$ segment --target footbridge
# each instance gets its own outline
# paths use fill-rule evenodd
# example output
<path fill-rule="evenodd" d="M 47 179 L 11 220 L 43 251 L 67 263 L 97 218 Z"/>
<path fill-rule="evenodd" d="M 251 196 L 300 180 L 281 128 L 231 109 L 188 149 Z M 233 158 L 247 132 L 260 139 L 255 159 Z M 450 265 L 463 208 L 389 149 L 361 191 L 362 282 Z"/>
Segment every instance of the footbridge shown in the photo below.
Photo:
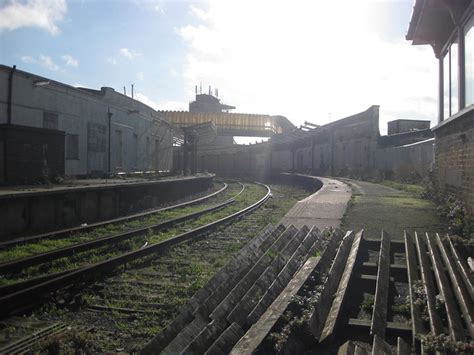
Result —
<path fill-rule="evenodd" d="M 181 128 L 212 122 L 216 127 L 218 136 L 237 136 L 260 137 L 270 137 L 276 134 L 284 133 L 292 131 L 295 127 L 285 116 L 279 116 L 252 114 L 218 112 L 206 113 L 182 111 L 158 111 L 160 115 L 171 123 Z"/>

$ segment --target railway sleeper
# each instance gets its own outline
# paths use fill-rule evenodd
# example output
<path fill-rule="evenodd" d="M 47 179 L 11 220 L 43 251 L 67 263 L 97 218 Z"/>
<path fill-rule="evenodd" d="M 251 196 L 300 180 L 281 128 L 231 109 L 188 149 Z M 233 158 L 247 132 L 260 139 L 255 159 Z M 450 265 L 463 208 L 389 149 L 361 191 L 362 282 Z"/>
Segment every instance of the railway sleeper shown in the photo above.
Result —
<path fill-rule="evenodd" d="M 305 227 L 299 230 L 291 226 L 279 232 L 279 236 L 274 236 L 272 243 L 265 243 L 268 250 L 262 250 L 260 257 L 253 260 L 253 264 L 246 273 L 235 279 L 231 287 L 223 285 L 220 290 L 229 289 L 223 298 L 220 292 L 214 293 L 214 297 L 222 300 L 219 302 L 213 301 L 214 309 L 208 305 L 205 310 L 201 306 L 190 321 L 171 339 L 167 338 L 165 334 L 159 335 L 146 346 L 143 353 L 160 352 L 164 354 L 193 353 L 214 353 L 220 349 L 230 350 L 239 339 L 235 334 L 243 334 L 251 325 L 248 316 L 263 297 L 266 291 L 284 270 L 292 275 L 304 261 L 313 253 L 327 244 L 320 241 L 321 233 L 315 229 L 311 230 Z M 182 320 L 187 317 L 182 313 L 177 317 Z M 213 294 L 205 301 L 211 301 Z M 188 305 L 183 309 L 189 309 Z"/>
<path fill-rule="evenodd" d="M 451 308 L 460 318 L 462 325 L 459 330 L 460 334 L 469 334 L 470 294 L 466 288 L 465 279 L 448 241 L 443 241 L 438 235 L 429 241 L 426 236 L 416 234 L 414 240 L 406 233 L 403 240 L 393 240 L 383 233 L 381 238 L 366 238 L 362 233 L 348 233 L 344 236 L 335 234 L 333 239 L 326 242 L 307 233 L 295 231 L 291 227 L 273 234 L 273 239 L 267 249 L 280 254 L 272 259 L 264 248 L 246 267 L 246 271 L 228 283 L 224 282 L 204 297 L 205 303 L 197 307 L 186 305 L 174 322 L 174 330 L 166 335 L 166 330 L 145 347 L 143 354 L 155 352 L 170 353 L 199 353 L 210 354 L 226 352 L 233 354 L 254 353 L 261 354 L 269 351 L 267 339 L 272 330 L 278 332 L 285 321 L 283 315 L 286 311 L 293 309 L 292 297 L 318 288 L 319 293 L 308 324 L 314 337 L 311 348 L 315 350 L 327 350 L 345 343 L 339 350 L 339 354 L 384 354 L 407 354 L 414 350 L 419 352 L 418 336 L 426 333 L 413 290 L 415 284 L 420 283 L 427 295 L 428 323 L 430 329 L 438 329 L 433 324 L 433 319 L 439 318 L 439 335 L 453 330 L 448 318 L 442 319 L 428 308 L 437 309 L 431 301 L 442 291 L 447 295 L 451 295 Z M 359 319 L 356 313 L 366 294 L 374 298 L 369 318 Z M 401 317 L 397 302 L 401 302 L 404 312 L 411 312 L 409 316 Z M 307 260 L 306 265 L 311 265 L 310 269 L 302 268 L 298 270 L 301 260 Z M 314 251 L 324 249 L 321 257 L 311 258 Z M 375 252 L 379 256 L 375 262 L 369 260 Z M 360 341 L 368 345 L 359 347 Z M 446 290 L 455 286 L 457 290 Z"/>

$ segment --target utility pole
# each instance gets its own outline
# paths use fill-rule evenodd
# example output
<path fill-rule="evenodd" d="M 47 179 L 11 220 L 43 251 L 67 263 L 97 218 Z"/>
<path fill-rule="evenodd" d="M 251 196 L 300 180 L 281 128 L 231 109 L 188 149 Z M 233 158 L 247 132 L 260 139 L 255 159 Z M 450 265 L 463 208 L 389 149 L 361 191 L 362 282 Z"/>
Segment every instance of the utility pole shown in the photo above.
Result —
<path fill-rule="evenodd" d="M 13 82 L 13 77 L 14 73 L 16 70 L 16 65 L 13 65 L 12 69 L 10 71 L 8 79 L 8 90 L 7 109 L 7 122 L 10 126 L 12 119 L 12 110 Z"/>
<path fill-rule="evenodd" d="M 107 150 L 108 158 L 108 173 L 110 177 L 111 171 L 111 119 L 113 115 L 110 110 L 110 107 L 108 107 L 108 113 L 107 111 L 108 121 L 108 152 Z"/>
<path fill-rule="evenodd" d="M 134 97 L 134 84 L 131 84 L 131 96 L 133 100 Z"/>

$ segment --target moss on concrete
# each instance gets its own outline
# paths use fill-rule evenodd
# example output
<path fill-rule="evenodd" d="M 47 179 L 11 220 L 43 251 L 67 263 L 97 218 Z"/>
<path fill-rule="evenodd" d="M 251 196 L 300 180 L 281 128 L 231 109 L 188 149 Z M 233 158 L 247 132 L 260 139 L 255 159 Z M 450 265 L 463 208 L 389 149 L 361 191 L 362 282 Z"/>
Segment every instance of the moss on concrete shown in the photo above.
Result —
<path fill-rule="evenodd" d="M 359 230 L 363 228 L 366 236 L 373 237 L 379 236 L 382 229 L 394 238 L 399 239 L 403 237 L 404 230 L 410 233 L 417 231 L 418 233 L 433 232 L 441 232 L 443 233 L 447 231 L 445 223 L 439 218 L 436 212 L 436 207 L 431 201 L 419 198 L 419 189 L 412 189 L 410 184 L 406 189 L 401 189 L 397 190 L 387 186 L 367 182 L 352 180 L 344 180 L 352 187 L 353 193 L 352 198 L 342 222 L 343 229 L 348 230 Z"/>

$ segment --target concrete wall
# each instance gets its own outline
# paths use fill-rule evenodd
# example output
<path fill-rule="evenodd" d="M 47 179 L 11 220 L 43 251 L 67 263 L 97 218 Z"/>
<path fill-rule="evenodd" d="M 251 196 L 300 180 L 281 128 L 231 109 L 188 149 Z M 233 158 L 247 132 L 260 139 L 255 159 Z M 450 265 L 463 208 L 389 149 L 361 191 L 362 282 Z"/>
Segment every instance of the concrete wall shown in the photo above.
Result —
<path fill-rule="evenodd" d="M 184 196 L 202 191 L 210 187 L 213 180 L 213 175 L 191 177 L 180 179 L 168 179 L 155 181 L 135 183 L 113 183 L 98 186 L 74 187 L 37 191 L 17 191 L 10 194 L 0 193 L 0 240 L 7 240 L 19 236 L 48 231 L 115 218 L 153 207 L 161 203 L 178 199 Z"/>
<path fill-rule="evenodd" d="M 430 120 L 415 120 L 399 119 L 392 121 L 388 122 L 387 126 L 388 130 L 388 135 L 397 134 L 410 131 L 421 130 L 425 130 L 430 128 Z"/>
<path fill-rule="evenodd" d="M 380 147 L 385 147 L 400 146 L 423 141 L 434 137 L 434 133 L 429 128 L 424 130 L 418 130 L 414 131 L 388 135 L 380 137 L 378 142 Z"/>
<path fill-rule="evenodd" d="M 392 179 L 413 179 L 421 177 L 427 177 L 432 170 L 433 159 L 434 155 L 434 138 L 432 138 L 424 141 L 402 146 L 382 149 L 377 150 L 375 154 L 376 168 L 385 178 Z"/>
<path fill-rule="evenodd" d="M 434 176 L 435 184 L 438 190 L 445 193 L 451 193 L 457 195 L 459 199 L 463 201 L 471 215 L 474 216 L 474 105 L 473 104 L 450 118 L 442 122 L 434 128 L 436 142 L 435 151 Z"/>
<path fill-rule="evenodd" d="M 304 173 L 311 172 L 318 175 L 344 175 L 353 174 L 363 176 L 371 173 L 375 166 L 375 153 L 379 136 L 378 123 L 379 114 L 378 106 L 372 106 L 368 110 L 323 126 L 313 131 L 302 133 L 294 138 L 294 132 L 275 136 L 267 142 L 249 146 L 233 146 L 225 148 L 198 152 L 198 170 L 213 172 L 223 175 L 261 177 L 271 173 L 293 171 Z"/>
<path fill-rule="evenodd" d="M 107 172 L 108 168 L 109 123 L 108 112 L 112 114 L 110 130 L 111 158 L 111 172 L 154 170 L 166 171 L 171 169 L 172 161 L 172 132 L 168 122 L 160 118 L 157 112 L 142 103 L 116 92 L 110 88 L 104 88 L 100 91 L 76 88 L 28 73 L 16 70 L 13 79 L 12 124 L 44 128 L 45 114 L 57 115 L 57 129 L 65 131 L 67 135 L 77 135 L 78 143 L 78 156 L 65 160 L 65 171 L 67 175 L 82 175 Z M 0 123 L 7 123 L 8 76 L 11 68 L 0 65 Z M 49 81 L 49 85 L 35 86 L 34 81 Z"/>

